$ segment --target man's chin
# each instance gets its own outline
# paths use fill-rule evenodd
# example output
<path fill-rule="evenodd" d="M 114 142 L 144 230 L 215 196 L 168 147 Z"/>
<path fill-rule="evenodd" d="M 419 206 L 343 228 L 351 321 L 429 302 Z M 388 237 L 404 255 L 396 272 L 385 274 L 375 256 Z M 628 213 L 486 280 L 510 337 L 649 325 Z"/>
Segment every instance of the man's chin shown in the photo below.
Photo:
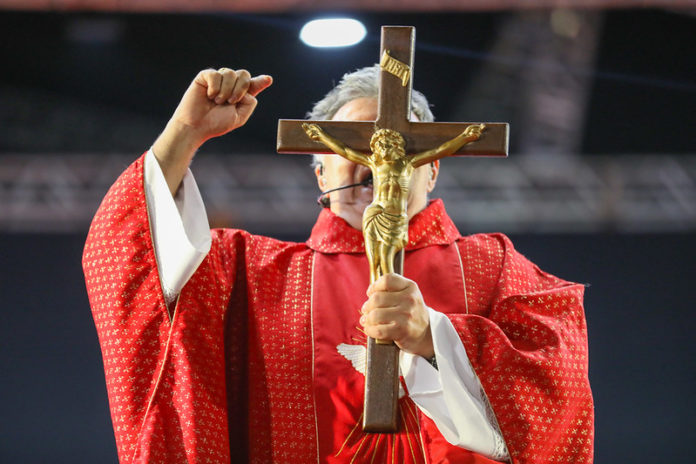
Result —
<path fill-rule="evenodd" d="M 340 202 L 334 203 L 332 200 L 331 209 L 334 214 L 343 219 L 354 228 L 358 229 L 362 229 L 362 215 L 369 202 L 357 201 L 354 200 L 349 202 Z"/>

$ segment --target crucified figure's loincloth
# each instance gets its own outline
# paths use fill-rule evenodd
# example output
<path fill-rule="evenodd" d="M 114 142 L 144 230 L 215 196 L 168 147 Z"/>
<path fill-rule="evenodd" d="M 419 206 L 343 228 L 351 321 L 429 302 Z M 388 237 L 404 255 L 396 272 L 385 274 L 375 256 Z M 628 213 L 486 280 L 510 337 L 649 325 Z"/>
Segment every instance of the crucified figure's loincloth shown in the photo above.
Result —
<path fill-rule="evenodd" d="M 362 224 L 371 272 L 374 281 L 380 275 L 394 272 L 394 257 L 396 252 L 404 248 L 408 241 L 408 217 L 406 212 L 395 214 L 387 211 L 381 203 L 372 203 L 364 210 Z"/>

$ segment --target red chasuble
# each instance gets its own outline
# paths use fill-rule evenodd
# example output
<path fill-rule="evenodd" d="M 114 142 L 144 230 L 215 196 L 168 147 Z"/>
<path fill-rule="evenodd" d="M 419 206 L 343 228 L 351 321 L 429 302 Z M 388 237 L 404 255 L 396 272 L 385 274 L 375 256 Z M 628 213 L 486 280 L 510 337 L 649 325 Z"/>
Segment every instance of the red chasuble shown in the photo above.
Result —
<path fill-rule="evenodd" d="M 111 412 L 120 463 L 225 463 L 229 462 L 282 463 L 491 463 L 487 458 L 447 443 L 431 420 L 425 417 L 405 393 L 399 403 L 399 432 L 392 434 L 364 434 L 360 428 L 363 401 L 365 337 L 357 323 L 369 277 L 361 233 L 327 210 L 322 211 L 307 243 L 287 243 L 237 230 L 212 230 L 212 248 L 170 311 L 164 302 L 154 253 L 143 186 L 143 160 L 142 156 L 122 174 L 103 200 L 91 226 L 83 258 L 88 293 L 103 354 Z M 587 376 L 587 336 L 582 304 L 583 287 L 546 274 L 518 253 L 504 235 L 460 236 L 440 201 L 436 201 L 411 220 L 404 275 L 417 282 L 427 304 L 451 318 L 489 400 L 514 463 L 591 463 L 593 446 L 593 404 Z"/>

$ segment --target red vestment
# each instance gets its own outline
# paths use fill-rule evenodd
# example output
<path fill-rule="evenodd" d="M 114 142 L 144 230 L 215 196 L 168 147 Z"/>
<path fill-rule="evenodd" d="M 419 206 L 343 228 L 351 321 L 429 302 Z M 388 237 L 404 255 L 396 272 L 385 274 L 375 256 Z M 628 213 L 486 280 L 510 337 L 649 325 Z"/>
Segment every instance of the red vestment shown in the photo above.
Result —
<path fill-rule="evenodd" d="M 400 431 L 395 434 L 363 434 L 360 427 L 364 378 L 336 346 L 359 346 L 366 342 L 357 322 L 369 276 L 361 232 L 324 209 L 307 243 L 288 243 L 235 230 L 212 230 L 212 249 L 182 291 L 175 308 L 167 309 L 159 280 L 143 187 L 143 157 L 123 173 L 107 194 L 92 223 L 82 259 L 88 292 L 102 350 L 111 412 L 120 463 L 236 462 L 281 463 L 339 462 L 487 463 L 493 461 L 447 443 L 434 425 L 407 396 L 400 400 Z M 461 237 L 440 202 L 436 201 L 411 220 L 404 275 L 417 282 L 427 304 L 450 317 L 488 397 L 514 463 L 591 463 L 593 446 L 593 404 L 587 376 L 587 336 L 582 304 L 583 286 L 564 281 L 545 273 L 514 250 L 508 238 L 498 234 Z"/>

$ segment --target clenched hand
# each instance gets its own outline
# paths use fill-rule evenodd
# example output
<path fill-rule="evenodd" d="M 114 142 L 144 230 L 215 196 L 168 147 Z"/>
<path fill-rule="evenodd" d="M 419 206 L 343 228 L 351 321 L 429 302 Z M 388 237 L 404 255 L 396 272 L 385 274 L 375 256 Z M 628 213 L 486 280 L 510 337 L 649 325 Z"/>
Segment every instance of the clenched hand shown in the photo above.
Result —
<path fill-rule="evenodd" d="M 257 106 L 256 96 L 271 85 L 273 81 L 271 77 L 267 75 L 252 77 L 248 71 L 242 69 L 236 71 L 229 68 L 221 68 L 217 70 L 209 69 L 199 72 L 186 91 L 168 124 L 153 146 L 154 154 L 159 162 L 171 192 L 175 194 L 196 151 L 203 143 L 211 138 L 223 135 L 245 124 Z"/>
<path fill-rule="evenodd" d="M 432 357 L 434 353 L 428 311 L 416 282 L 397 274 L 388 274 L 382 276 L 368 287 L 367 293 L 368 299 L 363 305 L 361 309 L 362 316 L 360 322 L 368 336 L 383 340 L 392 340 L 404 351 L 427 358 Z"/>

